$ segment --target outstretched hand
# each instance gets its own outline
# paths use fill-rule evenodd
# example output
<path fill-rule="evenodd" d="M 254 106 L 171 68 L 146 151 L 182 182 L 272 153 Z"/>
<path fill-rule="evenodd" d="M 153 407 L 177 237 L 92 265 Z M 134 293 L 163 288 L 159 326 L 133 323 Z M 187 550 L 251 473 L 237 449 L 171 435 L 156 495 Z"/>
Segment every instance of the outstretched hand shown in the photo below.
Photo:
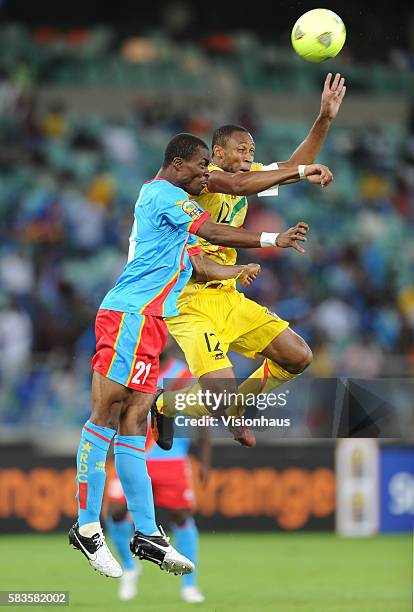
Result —
<path fill-rule="evenodd" d="M 252 283 L 256 279 L 258 274 L 259 274 L 262 267 L 258 264 L 251 263 L 246 265 L 242 266 L 242 270 L 238 278 L 242 286 L 246 287 Z"/>
<path fill-rule="evenodd" d="M 331 84 L 332 77 L 332 73 L 328 73 L 325 80 L 323 91 L 322 91 L 320 115 L 331 120 L 335 119 L 337 115 L 346 92 L 345 79 L 337 72 Z"/>
<path fill-rule="evenodd" d="M 276 242 L 276 246 L 282 248 L 287 248 L 291 247 L 300 253 L 304 253 L 306 251 L 296 242 L 304 242 L 307 240 L 306 235 L 309 229 L 308 223 L 303 222 L 298 222 L 295 226 L 290 228 L 286 231 L 281 233 L 277 236 Z"/>

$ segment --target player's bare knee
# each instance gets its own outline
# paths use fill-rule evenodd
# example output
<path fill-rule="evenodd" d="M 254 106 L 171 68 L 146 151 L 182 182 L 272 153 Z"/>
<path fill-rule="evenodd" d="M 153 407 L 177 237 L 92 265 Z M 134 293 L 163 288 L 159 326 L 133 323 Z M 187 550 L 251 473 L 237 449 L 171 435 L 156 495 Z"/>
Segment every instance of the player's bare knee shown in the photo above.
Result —
<path fill-rule="evenodd" d="M 128 394 L 123 403 L 119 418 L 119 430 L 121 435 L 146 435 L 147 427 L 147 417 L 154 395 L 140 392 L 134 391 Z"/>
<path fill-rule="evenodd" d="M 169 517 L 170 523 L 174 524 L 179 527 L 183 527 L 190 516 L 192 516 L 192 512 L 189 510 L 185 509 L 177 510 L 179 509 L 175 510 L 171 510 L 170 512 L 170 516 Z"/>
<path fill-rule="evenodd" d="M 90 422 L 97 426 L 102 427 L 112 427 L 111 423 L 110 412 L 104 409 L 102 410 L 93 410 L 90 417 Z"/>
<path fill-rule="evenodd" d="M 116 422 L 112 419 L 113 413 L 113 406 L 121 406 L 127 394 L 127 390 L 123 386 L 108 379 L 94 371 L 92 382 L 92 410 L 90 420 L 94 425 L 105 427 L 112 427 Z M 118 412 L 115 409 L 114 413 Z"/>
<path fill-rule="evenodd" d="M 110 414 L 108 424 L 107 426 L 115 430 L 119 429 L 118 428 L 120 416 L 122 408 L 122 402 L 116 402 L 112 404 L 112 405 Z"/>
<path fill-rule="evenodd" d="M 295 340 L 294 345 L 290 347 L 288 353 L 284 358 L 274 359 L 274 361 L 284 368 L 287 371 L 292 374 L 300 374 L 310 365 L 313 359 L 313 355 L 311 349 L 303 339 L 298 336 Z"/>
<path fill-rule="evenodd" d="M 115 522 L 122 522 L 126 518 L 128 510 L 127 509 L 127 505 L 122 503 L 114 502 L 110 502 L 108 506 L 108 514 L 111 519 Z"/>
<path fill-rule="evenodd" d="M 302 339 L 297 349 L 294 363 L 291 364 L 292 370 L 289 370 L 293 373 L 297 373 L 298 374 L 304 371 L 312 362 L 313 358 L 313 354 L 310 348 L 305 341 Z"/>
<path fill-rule="evenodd" d="M 120 435 L 131 436 L 144 435 L 145 437 L 147 430 L 147 419 L 146 415 L 137 414 L 133 411 L 130 412 L 126 411 L 126 413 L 121 415 L 119 420 L 118 429 Z"/>
<path fill-rule="evenodd" d="M 126 505 L 124 509 L 117 509 L 112 511 L 111 516 L 112 520 L 115 522 L 121 522 L 126 519 L 127 513 L 127 508 Z"/>

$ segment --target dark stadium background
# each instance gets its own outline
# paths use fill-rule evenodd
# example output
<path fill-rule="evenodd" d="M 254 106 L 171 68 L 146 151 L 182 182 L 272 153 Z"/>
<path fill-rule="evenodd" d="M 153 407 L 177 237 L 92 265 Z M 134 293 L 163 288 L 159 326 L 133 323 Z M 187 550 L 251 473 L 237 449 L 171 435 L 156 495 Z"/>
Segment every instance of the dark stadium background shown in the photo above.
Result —
<path fill-rule="evenodd" d="M 287 24 L 294 23 L 301 13 L 316 7 L 313 1 L 283 1 L 276 3 L 265 3 L 260 7 L 244 1 L 238 2 L 232 0 L 219 4 L 199 1 L 187 2 L 175 2 L 160 0 L 153 4 L 139 3 L 133 0 L 123 0 L 121 11 L 118 3 L 90 0 L 86 3 L 79 0 L 64 4 L 43 0 L 33 3 L 22 0 L 3 0 L 1 4 L 1 17 L 5 20 L 16 20 L 33 25 L 88 26 L 99 23 L 109 23 L 118 30 L 120 34 L 136 33 L 153 27 L 155 23 L 167 23 L 166 10 L 175 4 L 186 8 L 188 15 L 186 28 L 181 32 L 185 38 L 193 38 L 213 30 L 223 29 L 227 30 L 246 27 L 275 40 L 279 40 L 290 34 Z M 339 13 L 346 24 L 352 24 L 353 28 L 348 28 L 348 39 L 359 58 L 372 57 L 384 58 L 389 47 L 394 44 L 408 45 L 410 37 L 408 20 L 411 15 L 409 3 L 398 1 L 391 4 L 384 0 L 373 3 L 347 2 L 333 0 L 328 3 L 322 3 L 324 8 L 328 8 Z"/>

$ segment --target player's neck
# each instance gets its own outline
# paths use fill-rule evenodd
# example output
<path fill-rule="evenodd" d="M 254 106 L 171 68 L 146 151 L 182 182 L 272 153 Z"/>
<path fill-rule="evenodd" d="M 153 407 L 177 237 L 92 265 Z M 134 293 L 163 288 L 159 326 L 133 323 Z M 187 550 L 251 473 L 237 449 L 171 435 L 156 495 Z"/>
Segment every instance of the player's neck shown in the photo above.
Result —
<path fill-rule="evenodd" d="M 178 183 L 176 175 L 173 169 L 169 168 L 170 167 L 165 168 L 161 167 L 157 174 L 155 178 L 158 179 L 162 179 L 167 181 L 174 185 L 179 186 Z"/>

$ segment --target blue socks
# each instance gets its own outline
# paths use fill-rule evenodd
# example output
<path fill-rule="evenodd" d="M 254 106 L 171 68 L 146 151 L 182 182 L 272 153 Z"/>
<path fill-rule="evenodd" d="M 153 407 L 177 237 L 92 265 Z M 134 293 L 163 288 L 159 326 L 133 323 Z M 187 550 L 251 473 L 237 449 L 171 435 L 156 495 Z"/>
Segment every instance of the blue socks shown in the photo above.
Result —
<path fill-rule="evenodd" d="M 122 486 L 129 510 L 132 516 L 136 529 L 147 535 L 155 534 L 158 530 L 155 520 L 155 514 L 151 481 L 147 472 L 145 456 L 145 436 L 124 436 L 116 435 L 114 442 L 115 467 Z M 88 420 L 84 425 L 77 455 L 77 477 L 78 491 L 77 496 L 79 512 L 78 518 L 79 526 L 99 521 L 106 476 L 105 467 L 107 453 L 112 439 L 115 433 L 113 429 L 95 425 Z M 107 524 L 109 533 L 118 551 L 125 569 L 133 569 L 135 565 L 129 549 L 132 525 L 128 520 L 115 522 L 108 517 Z M 196 564 L 198 549 L 198 531 L 192 516 L 181 526 L 173 526 L 177 550 Z M 196 572 L 182 576 L 182 586 L 194 586 L 196 582 Z"/>
<path fill-rule="evenodd" d="M 133 527 L 131 523 L 127 518 L 121 521 L 114 521 L 109 515 L 106 519 L 106 525 L 107 531 L 119 555 L 124 569 L 129 570 L 134 569 L 136 565 L 131 554 L 129 546 L 129 541 L 133 534 Z M 198 540 L 198 531 L 193 518 L 188 518 L 183 526 L 172 525 L 177 550 L 191 560 L 197 566 Z M 182 576 L 182 586 L 196 586 L 196 572 Z"/>
<path fill-rule="evenodd" d="M 155 520 L 155 514 L 151 481 L 147 472 L 145 453 L 145 436 L 126 436 L 116 435 L 114 442 L 115 465 L 116 471 L 121 482 L 123 491 L 127 501 L 127 507 L 133 518 L 135 528 L 146 535 L 150 535 L 158 531 Z"/>
<path fill-rule="evenodd" d="M 129 545 L 130 540 L 133 534 L 133 526 L 130 520 L 127 518 L 121 521 L 114 521 L 111 517 L 107 516 L 105 521 L 106 523 L 107 531 L 120 557 L 123 569 L 128 570 L 135 569 L 136 567 Z"/>
<path fill-rule="evenodd" d="M 198 546 L 198 530 L 193 518 L 191 517 L 186 519 L 186 520 L 183 526 L 171 525 L 175 537 L 175 541 L 177 549 L 179 552 L 191 560 L 197 568 Z M 184 587 L 196 585 L 196 570 L 193 573 L 182 575 L 182 586 Z"/>
<path fill-rule="evenodd" d="M 115 434 L 114 430 L 110 428 L 95 425 L 88 420 L 84 425 L 77 455 L 77 472 L 76 481 L 78 485 L 77 499 L 78 501 L 78 522 L 80 526 L 93 522 L 98 522 L 100 515 L 106 475 L 105 470 L 105 465 L 107 453 L 112 439 Z"/>

